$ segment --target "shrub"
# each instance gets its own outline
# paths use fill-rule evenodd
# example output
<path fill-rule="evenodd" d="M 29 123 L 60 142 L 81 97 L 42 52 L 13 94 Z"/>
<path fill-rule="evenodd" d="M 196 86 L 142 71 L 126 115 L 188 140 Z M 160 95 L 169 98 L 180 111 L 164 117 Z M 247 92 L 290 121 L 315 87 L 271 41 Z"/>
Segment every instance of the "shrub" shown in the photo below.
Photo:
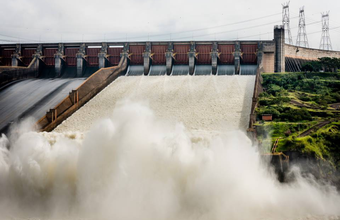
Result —
<path fill-rule="evenodd" d="M 312 120 L 312 117 L 308 110 L 307 110 L 304 108 L 300 109 L 289 109 L 288 111 L 284 111 L 286 112 L 280 114 L 280 119 L 283 121 L 288 121 L 295 122 L 307 120 Z"/>

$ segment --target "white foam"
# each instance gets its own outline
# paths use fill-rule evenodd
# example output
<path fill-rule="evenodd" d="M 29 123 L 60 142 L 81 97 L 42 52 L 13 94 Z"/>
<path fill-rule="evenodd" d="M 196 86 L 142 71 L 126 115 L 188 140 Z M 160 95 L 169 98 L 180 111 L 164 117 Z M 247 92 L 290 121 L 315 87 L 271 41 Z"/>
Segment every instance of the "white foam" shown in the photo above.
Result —
<path fill-rule="evenodd" d="M 271 220 L 334 219 L 340 215 L 340 197 L 333 187 L 320 185 L 311 179 L 302 178 L 296 170 L 297 179 L 289 184 L 280 184 L 273 173 L 261 160 L 256 148 L 242 131 L 221 131 L 219 135 L 199 139 L 193 138 L 183 124 L 160 120 L 149 107 L 137 102 L 126 101 L 118 103 L 109 117 L 101 119 L 87 134 L 82 142 L 56 135 L 51 142 L 45 134 L 28 131 L 23 129 L 8 141 L 5 137 L 0 138 L 0 219 L 85 219 L 170 220 L 174 219 L 183 220 L 218 220 L 229 219 L 254 220 L 267 219 Z M 11 148 L 9 152 L 6 147 L 9 141 Z"/>
<path fill-rule="evenodd" d="M 127 98 L 134 101 L 143 101 L 148 104 L 158 117 L 165 120 L 182 122 L 190 130 L 195 131 L 200 130 L 212 132 L 221 130 L 227 127 L 231 130 L 237 129 L 246 130 L 249 122 L 249 117 L 254 86 L 255 76 L 159 76 L 136 76 L 132 77 L 120 77 L 55 129 L 56 132 L 67 132 L 71 131 L 86 132 L 101 118 L 110 116 L 113 110 L 120 99 Z"/>

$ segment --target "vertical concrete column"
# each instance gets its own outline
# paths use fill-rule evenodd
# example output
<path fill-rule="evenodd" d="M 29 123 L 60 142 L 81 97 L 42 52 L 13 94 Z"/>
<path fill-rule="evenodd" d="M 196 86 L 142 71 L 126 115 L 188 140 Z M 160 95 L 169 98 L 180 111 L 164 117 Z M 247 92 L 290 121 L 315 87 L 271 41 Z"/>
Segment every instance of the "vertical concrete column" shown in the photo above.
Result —
<path fill-rule="evenodd" d="M 123 51 L 122 52 L 120 56 L 123 57 L 129 58 L 127 59 L 130 60 L 129 45 L 128 43 L 124 43 Z"/>
<path fill-rule="evenodd" d="M 99 68 L 105 68 L 106 66 L 107 61 L 108 57 L 107 52 L 108 47 L 107 43 L 102 43 L 102 47 L 100 53 L 98 54 L 99 62 Z"/>
<path fill-rule="evenodd" d="M 197 55 L 195 47 L 195 42 L 191 42 L 190 49 L 189 53 L 188 51 L 189 63 L 189 74 L 192 75 L 194 74 L 195 68 L 195 60 L 197 57 Z"/>
<path fill-rule="evenodd" d="M 60 76 L 62 72 L 63 67 L 65 62 L 64 57 L 65 59 L 64 52 L 64 45 L 60 43 L 59 44 L 58 46 L 58 50 L 55 55 L 54 53 L 55 63 L 55 70 L 56 76 Z"/>
<path fill-rule="evenodd" d="M 170 42 L 169 41 L 168 48 L 165 54 L 166 60 L 166 69 L 167 75 L 170 75 L 172 71 L 173 60 L 174 58 L 173 48 L 173 44 L 174 43 Z"/>
<path fill-rule="evenodd" d="M 31 67 L 31 69 L 32 69 L 36 70 L 33 72 L 35 73 L 34 77 L 37 77 L 39 75 L 40 71 L 40 63 L 42 62 L 41 60 L 43 52 L 43 48 L 42 45 L 38 45 L 36 52 L 34 53 L 32 57 L 34 57 L 32 58 L 36 60 L 35 61 Z"/>
<path fill-rule="evenodd" d="M 21 54 L 21 44 L 17 44 L 16 47 L 15 52 L 11 55 L 12 59 L 12 66 L 15 67 L 20 66 L 18 65 L 22 63 L 21 57 L 22 59 Z"/>
<path fill-rule="evenodd" d="M 123 51 L 121 52 L 120 56 L 121 58 L 124 57 L 127 59 L 127 67 L 128 67 L 130 63 L 130 58 L 129 49 L 129 45 L 128 43 L 124 43 Z M 124 71 L 125 74 L 128 68 L 126 68 Z"/>
<path fill-rule="evenodd" d="M 147 41 L 145 51 L 143 52 L 144 66 L 144 75 L 148 75 L 150 68 L 151 60 L 152 56 L 151 49 L 151 44 L 152 43 L 148 42 Z"/>
<path fill-rule="evenodd" d="M 212 46 L 211 58 L 212 60 L 212 74 L 215 75 L 217 74 L 217 68 L 219 56 L 218 47 L 218 43 L 216 42 L 214 42 Z"/>
<path fill-rule="evenodd" d="M 19 62 L 21 57 L 20 56 L 19 54 L 13 54 L 11 55 L 12 59 L 12 67 L 16 67 L 19 66 Z"/>
<path fill-rule="evenodd" d="M 257 64 L 258 68 L 262 65 L 263 55 L 263 42 L 258 42 L 258 46 L 257 57 Z"/>
<path fill-rule="evenodd" d="M 77 62 L 77 75 L 78 77 L 83 75 L 84 67 L 84 60 L 86 63 L 85 57 L 86 59 L 86 48 L 85 44 L 82 44 L 79 49 L 78 53 L 76 54 Z"/>
<path fill-rule="evenodd" d="M 127 59 L 129 60 L 130 59 L 129 46 L 129 44 L 128 43 L 124 43 L 123 51 L 122 52 L 120 56 L 123 57 L 129 58 Z"/>
<path fill-rule="evenodd" d="M 235 42 L 235 52 L 233 53 L 234 57 L 235 74 L 235 75 L 239 75 L 240 73 L 240 61 L 242 54 L 240 46 L 240 42 Z"/>
<path fill-rule="evenodd" d="M 275 50 L 275 72 L 285 72 L 285 52 L 284 48 L 285 42 L 285 35 L 284 26 L 280 25 L 278 25 L 274 27 L 274 32 Z"/>

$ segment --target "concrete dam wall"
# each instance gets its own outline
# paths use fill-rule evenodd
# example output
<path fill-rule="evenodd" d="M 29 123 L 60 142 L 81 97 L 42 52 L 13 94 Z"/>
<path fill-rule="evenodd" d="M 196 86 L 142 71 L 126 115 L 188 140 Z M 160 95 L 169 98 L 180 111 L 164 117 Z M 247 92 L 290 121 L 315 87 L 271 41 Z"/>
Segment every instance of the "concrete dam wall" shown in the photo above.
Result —
<path fill-rule="evenodd" d="M 318 58 L 326 57 L 335 58 L 340 58 L 340 52 L 338 51 L 331 51 L 323 50 L 308 48 L 299 47 L 292 45 L 285 44 L 284 48 L 285 50 L 285 71 L 288 72 L 300 72 L 302 68 L 303 64 L 304 64 L 311 61 L 318 60 Z"/>

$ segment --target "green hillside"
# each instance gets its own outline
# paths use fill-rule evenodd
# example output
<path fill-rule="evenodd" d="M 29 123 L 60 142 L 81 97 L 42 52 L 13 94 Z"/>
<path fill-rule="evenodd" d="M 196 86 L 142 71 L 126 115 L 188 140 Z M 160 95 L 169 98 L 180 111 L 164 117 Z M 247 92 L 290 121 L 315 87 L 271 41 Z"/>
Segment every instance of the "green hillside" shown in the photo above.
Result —
<path fill-rule="evenodd" d="M 296 151 L 330 162 L 335 168 L 340 169 L 340 73 L 319 73 L 296 73 L 274 74 L 262 74 L 264 91 L 260 96 L 257 111 L 257 120 L 256 127 L 259 140 L 266 151 L 271 151 L 271 148 L 276 139 L 281 138 L 276 149 L 277 152 Z M 261 117 L 265 114 L 272 115 L 272 121 L 263 121 Z"/>

